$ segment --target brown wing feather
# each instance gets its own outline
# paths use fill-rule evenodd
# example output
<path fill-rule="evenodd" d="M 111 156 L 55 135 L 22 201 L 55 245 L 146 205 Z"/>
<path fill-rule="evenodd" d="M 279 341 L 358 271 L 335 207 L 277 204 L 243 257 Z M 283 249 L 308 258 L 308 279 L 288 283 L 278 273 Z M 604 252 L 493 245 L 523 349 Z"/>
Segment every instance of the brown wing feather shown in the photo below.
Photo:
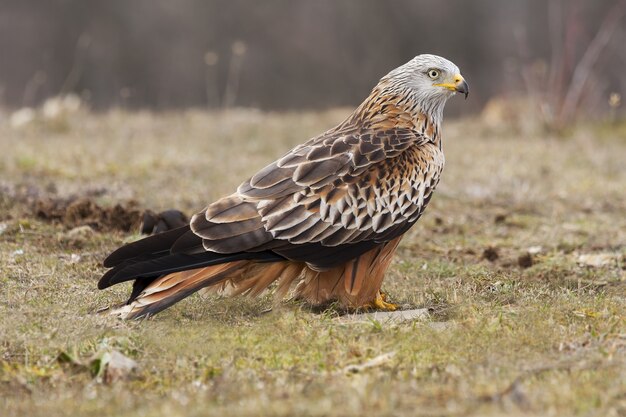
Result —
<path fill-rule="evenodd" d="M 240 186 L 237 193 L 220 200 L 192 218 L 191 225 L 193 232 L 202 238 L 205 249 L 222 253 L 271 248 L 277 252 L 289 248 L 289 253 L 294 254 L 293 248 L 318 243 L 325 247 L 334 247 L 372 240 L 387 241 L 394 239 L 394 230 L 403 230 L 402 224 L 414 222 L 421 213 L 438 180 L 443 164 L 443 156 L 439 148 L 420 133 L 406 128 L 355 131 L 349 127 L 339 131 L 331 131 L 295 148 L 288 154 L 261 170 Z M 307 261 L 306 251 L 302 251 L 302 260 Z"/>

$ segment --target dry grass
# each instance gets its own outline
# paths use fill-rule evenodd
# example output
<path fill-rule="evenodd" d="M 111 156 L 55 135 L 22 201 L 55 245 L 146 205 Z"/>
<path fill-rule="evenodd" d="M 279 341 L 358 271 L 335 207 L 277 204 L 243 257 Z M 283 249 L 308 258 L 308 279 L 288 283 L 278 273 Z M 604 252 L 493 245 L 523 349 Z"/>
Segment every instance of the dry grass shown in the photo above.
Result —
<path fill-rule="evenodd" d="M 618 136 L 625 126 L 581 128 L 569 139 L 493 135 L 474 121 L 458 121 L 445 124 L 446 173 L 425 217 L 406 236 L 384 286 L 393 299 L 412 307 L 428 307 L 430 319 L 401 324 L 343 322 L 331 311 L 319 314 L 289 301 L 267 313 L 272 299 L 204 299 L 195 295 L 148 321 L 124 323 L 93 311 L 124 299 L 127 287 L 98 292 L 94 285 L 103 268 L 98 265 L 109 250 L 137 236 L 98 232 L 79 239 L 65 240 L 66 226 L 36 220 L 28 206 L 28 194 L 91 195 L 103 205 L 134 199 L 154 211 L 174 207 L 191 212 L 233 189 L 242 179 L 298 142 L 333 125 L 346 114 L 343 110 L 321 113 L 266 114 L 249 111 L 209 114 L 198 112 L 163 114 L 113 112 L 97 115 L 79 113 L 59 122 L 37 121 L 17 131 L 0 120 L 0 259 L 0 407 L 3 416 L 108 415 L 150 416 L 243 415 L 424 415 L 429 416 L 504 415 L 624 415 L 626 411 L 626 349 L 624 256 L 626 248 L 626 141 Z M 104 385 L 86 369 L 59 363 L 57 356 L 64 351 L 85 359 L 105 344 L 138 361 L 139 371 L 129 380 Z M 392 351 L 396 355 L 379 365 L 352 374 L 345 369 Z M 596 268 L 577 264 L 579 254 L 607 254 L 608 264 Z"/>

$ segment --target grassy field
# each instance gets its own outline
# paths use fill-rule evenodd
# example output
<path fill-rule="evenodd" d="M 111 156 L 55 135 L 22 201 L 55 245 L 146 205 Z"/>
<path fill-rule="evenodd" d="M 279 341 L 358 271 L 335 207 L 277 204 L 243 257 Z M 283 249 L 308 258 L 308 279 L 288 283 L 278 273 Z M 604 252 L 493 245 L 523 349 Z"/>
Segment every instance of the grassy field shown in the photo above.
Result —
<path fill-rule="evenodd" d="M 105 208 L 135 200 L 139 209 L 180 209 L 190 214 L 235 188 L 240 181 L 296 144 L 340 121 L 347 111 L 337 110 L 322 113 L 188 112 L 158 114 L 114 111 L 96 115 L 81 112 L 52 120 L 37 119 L 20 128 L 12 128 L 6 117 L 0 119 L 0 408 L 1 416 L 113 415 L 118 416 L 257 416 L 357 416 L 368 415 L 447 416 L 542 415 L 626 416 L 626 215 L 626 126 L 587 126 L 565 138 L 488 131 L 478 120 L 463 120 L 444 123 L 444 142 L 447 164 L 443 179 L 423 219 L 405 237 L 383 287 L 404 308 L 428 308 L 427 318 L 397 323 L 369 319 L 352 321 L 332 311 L 314 312 L 291 300 L 275 305 L 270 295 L 255 299 L 193 296 L 149 320 L 126 323 L 96 311 L 124 300 L 128 287 L 99 291 L 95 288 L 105 254 L 139 235 L 109 227 L 77 228 L 81 221 L 47 221 L 37 214 L 38 199 L 87 198 Z M 102 373 L 106 352 L 119 352 L 135 361 L 138 368 L 124 379 Z"/>

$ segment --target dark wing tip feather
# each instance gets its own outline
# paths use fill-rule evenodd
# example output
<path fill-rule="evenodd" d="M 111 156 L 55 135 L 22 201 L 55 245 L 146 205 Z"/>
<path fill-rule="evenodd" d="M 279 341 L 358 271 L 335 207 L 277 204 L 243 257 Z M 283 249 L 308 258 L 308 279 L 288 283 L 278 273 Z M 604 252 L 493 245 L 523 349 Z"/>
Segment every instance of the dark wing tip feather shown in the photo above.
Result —
<path fill-rule="evenodd" d="M 98 282 L 97 287 L 100 291 L 101 290 L 105 289 L 113 285 L 110 281 L 110 280 L 116 273 L 120 271 L 120 269 L 128 265 L 125 263 L 123 263 L 116 266 L 109 270 L 102 276 Z"/>
<path fill-rule="evenodd" d="M 202 239 L 191 230 L 189 230 L 182 235 L 171 245 L 170 251 L 172 254 L 181 253 L 192 253 L 203 252 L 204 250 L 202 246 Z"/>
<path fill-rule="evenodd" d="M 191 229 L 186 224 L 185 226 L 144 238 L 120 247 L 109 255 L 103 262 L 103 266 L 109 268 L 117 266 L 124 261 L 132 258 L 150 253 L 154 253 L 169 250 L 176 240 L 185 233 Z"/>

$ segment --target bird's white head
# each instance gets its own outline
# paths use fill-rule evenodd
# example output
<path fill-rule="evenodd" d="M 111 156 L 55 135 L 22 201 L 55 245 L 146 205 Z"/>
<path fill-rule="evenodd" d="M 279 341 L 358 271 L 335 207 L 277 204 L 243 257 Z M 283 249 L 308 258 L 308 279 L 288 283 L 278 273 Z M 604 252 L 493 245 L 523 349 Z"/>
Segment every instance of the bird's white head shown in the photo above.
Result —
<path fill-rule="evenodd" d="M 381 79 L 381 83 L 387 84 L 409 95 L 425 113 L 429 114 L 440 120 L 446 100 L 457 93 L 464 94 L 467 99 L 469 91 L 468 85 L 455 64 L 448 60 L 439 56 L 427 54 L 417 56 L 405 64 L 393 70 Z"/>

